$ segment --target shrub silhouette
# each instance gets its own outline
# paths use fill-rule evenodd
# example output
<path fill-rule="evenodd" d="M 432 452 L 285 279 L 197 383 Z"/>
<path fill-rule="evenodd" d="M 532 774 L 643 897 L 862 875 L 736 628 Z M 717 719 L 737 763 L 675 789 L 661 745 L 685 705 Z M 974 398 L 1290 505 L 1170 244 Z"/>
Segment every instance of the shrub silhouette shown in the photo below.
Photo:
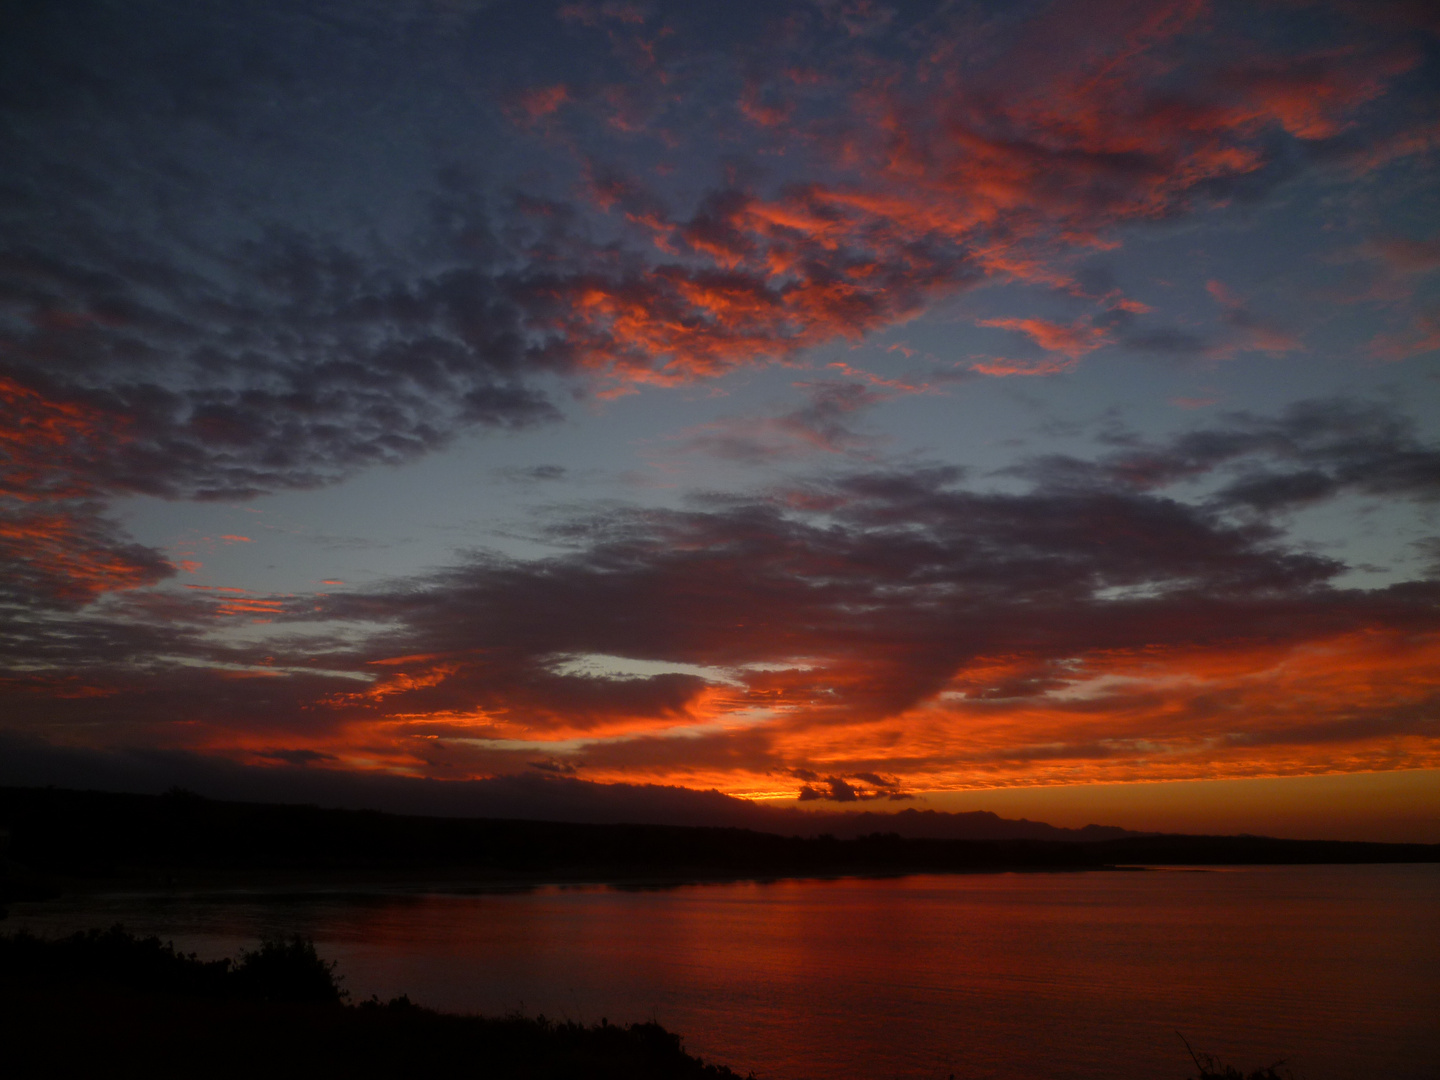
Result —
<path fill-rule="evenodd" d="M 0 975 L 12 980 L 50 983 L 84 981 L 110 984 L 144 992 L 196 998 L 224 998 L 282 1002 L 339 1004 L 347 994 L 340 988 L 334 963 L 320 959 L 311 941 L 298 936 L 263 941 L 256 951 L 242 951 L 238 964 L 228 959 L 202 961 L 194 954 L 183 954 L 157 937 L 137 938 L 118 924 L 105 931 L 93 929 L 55 940 L 40 939 L 26 931 L 0 937 Z"/>
<path fill-rule="evenodd" d="M 1243 1073 L 1231 1065 L 1220 1062 L 1214 1055 L 1195 1051 L 1184 1037 L 1178 1033 L 1198 1071 L 1198 1075 L 1194 1080 L 1294 1080 L 1294 1074 L 1289 1070 L 1279 1071 L 1285 1065 L 1285 1061 L 1281 1060 L 1262 1068 L 1258 1068 L 1248 1073 Z"/>
<path fill-rule="evenodd" d="M 242 952 L 233 974 L 234 982 L 240 996 L 262 1000 L 292 1002 L 340 1003 L 349 993 L 340 988 L 334 961 L 325 961 L 319 957 L 312 942 L 298 935 L 263 941 L 258 950 Z"/>
<path fill-rule="evenodd" d="M 0 937 L 0 1076 L 102 1076 L 115 1078 L 241 1080 L 343 1076 L 356 1080 L 396 1080 L 471 1075 L 502 1080 L 742 1080 L 736 1073 L 687 1054 L 679 1037 L 655 1023 L 587 1026 L 517 1015 L 495 1018 L 440 1013 L 411 1003 L 407 997 L 345 1005 L 332 964 L 319 957 L 310 941 L 298 936 L 268 940 L 234 960 L 203 961 L 153 937 L 139 939 L 117 926 L 48 941 L 23 932 Z"/>
<path fill-rule="evenodd" d="M 26 931 L 0 937 L 0 974 L 19 981 L 61 982 L 88 981 L 111 983 L 146 992 L 198 997 L 229 997 L 232 984 L 231 960 L 201 961 L 193 954 L 179 954 L 170 943 L 162 943 L 157 937 L 137 938 L 118 925 L 107 930 L 91 929 L 57 940 L 41 939 Z"/>

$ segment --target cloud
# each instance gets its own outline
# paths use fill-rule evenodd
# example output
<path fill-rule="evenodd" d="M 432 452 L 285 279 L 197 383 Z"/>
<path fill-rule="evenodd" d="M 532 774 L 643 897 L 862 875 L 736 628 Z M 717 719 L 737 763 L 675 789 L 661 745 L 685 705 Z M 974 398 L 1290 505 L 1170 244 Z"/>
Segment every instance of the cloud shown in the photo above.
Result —
<path fill-rule="evenodd" d="M 1303 349 L 1303 344 L 1297 336 L 1270 320 L 1255 314 L 1246 303 L 1220 282 L 1212 280 L 1207 283 L 1207 290 L 1224 310 L 1224 322 L 1232 331 L 1231 340 L 1211 349 L 1211 355 L 1227 357 L 1239 351 L 1257 351 L 1277 355 Z"/>
<path fill-rule="evenodd" d="M 1160 328 L 1125 336 L 1122 340 L 1123 346 L 1136 351 L 1183 357 L 1208 355 L 1212 353 L 1212 348 L 1204 339 L 1194 334 L 1172 328 Z"/>
<path fill-rule="evenodd" d="M 1073 361 L 1111 342 L 1111 338 L 1104 329 L 1083 320 L 1070 324 L 1063 324 L 1036 318 L 999 318 L 980 321 L 979 325 L 1004 328 L 1023 333 L 1048 352 L 1058 352 Z"/>
<path fill-rule="evenodd" d="M 1440 239 L 1421 240 L 1402 237 L 1387 237 L 1373 242 L 1371 249 L 1393 269 L 1401 273 L 1410 274 L 1426 273 L 1440 268 Z"/>
<path fill-rule="evenodd" d="M 528 484 L 561 480 L 567 478 L 568 470 L 564 467 L 553 463 L 527 467 L 511 467 L 496 471 L 497 475 L 509 482 L 520 484 Z"/>
<path fill-rule="evenodd" d="M 1178 502 L 1156 488 L 1195 469 L 1288 450 L 1280 438 L 1338 470 L 1345 448 L 1421 465 L 1406 428 L 1384 413 L 1322 405 L 1195 436 L 1138 473 L 1133 451 L 1093 463 L 1080 482 L 1044 468 L 1028 493 L 967 490 L 957 470 L 861 471 L 673 510 L 609 507 L 550 523 L 558 555 L 526 561 L 488 555 L 387 585 L 293 599 L 190 590 L 183 598 L 117 593 L 109 611 L 86 610 L 22 628 L 21 673 L 6 691 L 9 730 L 221 753 L 236 760 L 273 761 L 274 752 L 331 754 L 338 765 L 458 778 L 529 771 L 537 761 L 595 780 L 645 779 L 739 792 L 800 792 L 844 800 L 979 782 L 1180 777 L 1426 766 L 1438 750 L 1427 712 L 1440 637 L 1432 586 L 1418 582 L 1370 592 L 1334 588 L 1342 563 L 1289 546 L 1272 525 L 1227 517 L 1230 507 L 1271 505 L 1244 488 L 1207 505 Z M 240 618 L 259 612 L 283 633 L 261 649 L 210 638 L 206 628 L 232 608 Z M 574 674 L 572 659 L 599 654 L 642 660 L 659 675 Z M 1425 468 L 1390 478 L 1424 494 Z M 156 672 L 154 656 L 186 657 Z"/>
<path fill-rule="evenodd" d="M 444 449 L 465 429 L 515 429 L 554 420 L 571 395 L 690 383 L 876 333 L 978 284 L 1029 284 L 1099 306 L 1091 316 L 991 320 L 1053 355 L 977 364 L 992 375 L 1063 371 L 1110 341 L 1169 353 L 1295 350 L 1299 339 L 1216 284 L 1226 336 L 1212 343 L 1131 322 L 1146 314 L 1075 282 L 1075 256 L 1222 202 L 1258 198 L 1303 169 L 1363 169 L 1435 146 L 1419 51 L 1402 25 L 1351 40 L 1345 16 L 1274 13 L 1306 24 L 1299 52 L 1245 10 L 1194 4 L 1054 4 L 974 30 L 963 12 L 761 6 L 703 30 L 685 6 L 573 5 L 557 32 L 545 8 L 479 39 L 414 18 L 399 49 L 392 12 L 174 6 L 38 17 L 7 37 L 0 228 L 0 559 L 4 559 L 7 726 L 63 742 L 126 745 L 461 777 L 565 766 L 587 776 L 640 775 L 762 793 L 799 779 L 832 797 L 892 774 L 906 785 L 1060 779 L 1393 767 L 1433 760 L 1434 739 L 1420 718 L 1435 663 L 1432 583 L 1368 592 L 1336 588 L 1341 563 L 1287 542 L 1275 514 L 1342 494 L 1433 499 L 1437 453 L 1402 419 L 1371 406 L 1309 402 L 1273 419 L 1237 413 L 1169 442 L 1132 439 L 1101 459 L 1033 461 L 1004 493 L 967 487 L 958 470 L 867 466 L 864 411 L 906 388 L 851 375 L 807 381 L 799 408 L 696 435 L 713 452 L 759 461 L 810 450 L 845 455 L 849 471 L 660 511 L 616 506 L 549 522 L 558 555 L 533 561 L 475 556 L 431 573 L 320 597 L 154 589 L 173 569 L 106 517 L 105 501 L 126 494 L 208 500 L 315 487 Z M 598 652 L 677 668 L 641 678 L 577 674 L 566 663 Z M 1371 345 L 1377 358 L 1410 356 L 1434 336 L 1425 321 Z M 265 649 L 215 629 L 269 619 Z M 1383 250 L 1395 265 L 1428 266 L 1419 242 Z M 1186 502 L 1179 484 L 1199 477 L 1210 490 Z"/>
<path fill-rule="evenodd" d="M 828 379 L 794 383 L 808 403 L 777 416 L 721 418 L 688 431 L 682 436 L 684 449 L 706 453 L 723 459 L 758 464 L 799 457 L 816 452 L 862 455 L 877 443 L 876 437 L 855 429 L 851 419 L 894 397 L 894 391 L 874 383 Z"/>
<path fill-rule="evenodd" d="M 817 788 L 809 784 L 802 785 L 797 795 L 798 802 L 809 802 L 823 800 L 845 803 L 878 799 L 897 801 L 913 799 L 912 795 L 894 790 L 896 783 L 879 777 L 873 773 L 856 773 L 853 778 L 873 786 L 874 790 L 867 790 L 847 782 L 845 778 L 831 775 L 823 778 L 827 787 Z"/>
<path fill-rule="evenodd" d="M 1048 359 L 1031 361 L 999 358 L 991 358 L 971 365 L 971 370 L 982 374 L 996 377 L 1017 376 L 1043 376 L 1061 374 L 1073 370 L 1079 362 L 1075 359 L 1055 360 Z"/>
<path fill-rule="evenodd" d="M 1440 452 L 1420 437 L 1413 421 L 1383 405 L 1346 399 L 1320 399 L 1296 402 L 1274 419 L 1241 412 L 1223 414 L 1219 424 L 1186 432 L 1158 445 L 1126 439 L 1126 448 L 1092 463 L 1065 457 L 1044 457 L 1013 471 L 1056 488 L 1097 486 L 1104 489 L 1117 482 L 1144 491 L 1217 476 L 1227 478 L 1209 497 L 1211 505 L 1220 509 L 1242 509 L 1264 513 L 1289 510 L 1348 493 L 1429 501 L 1440 498 Z"/>
<path fill-rule="evenodd" d="M 1379 333 L 1366 345 L 1366 353 L 1375 359 L 1387 362 L 1399 362 L 1415 356 L 1425 355 L 1440 350 L 1440 314 L 1424 312 L 1415 316 L 1410 327 L 1399 333 Z"/>
<path fill-rule="evenodd" d="M 747 366 L 791 362 L 809 347 L 877 332 L 979 282 L 1020 281 L 1073 290 L 1066 260 L 1122 227 L 1175 217 L 1271 175 L 1322 162 L 1319 148 L 1343 142 L 1355 152 L 1389 132 L 1365 107 L 1393 92 L 1421 59 L 1400 25 L 1372 31 L 1368 44 L 1285 52 L 1243 19 L 1221 19 L 1229 35 L 1258 35 L 1249 50 L 1220 45 L 1200 3 L 1111 7 L 1099 32 L 1082 5 L 1062 4 L 987 29 L 985 61 L 913 43 L 959 40 L 963 26 L 942 10 L 864 18 L 842 4 L 815 22 L 811 8 L 745 13 L 715 42 L 710 23 L 664 5 L 634 18 L 611 5 L 571 5 L 560 25 L 605 26 L 606 34 L 571 41 L 553 76 L 500 86 L 485 109 L 463 111 L 473 86 L 426 113 L 380 12 L 355 12 L 322 42 L 293 11 L 268 8 L 239 20 L 254 55 L 236 47 L 227 21 L 198 10 L 170 22 L 183 47 L 158 59 L 149 33 L 164 5 L 118 29 L 98 10 L 74 27 L 37 19 L 11 48 L 47 61 L 22 64 L 6 158 L 23 164 L 4 206 L 4 394 L 23 405 L 10 444 L 38 436 L 49 449 L 19 462 L 30 492 L 217 498 L 330 484 L 363 469 L 431 454 L 467 427 L 524 427 L 557 417 L 556 378 L 605 393 L 712 377 Z M 545 121 L 512 156 L 479 152 L 469 165 L 389 154 L 385 204 L 360 191 L 356 204 L 406 221 L 402 242 L 309 207 L 287 185 L 312 193 L 354 163 L 329 160 L 327 130 L 349 122 L 355 100 L 372 104 L 381 131 L 418 131 L 435 146 L 461 128 L 485 146 L 513 145 L 505 110 Z M 740 153 L 784 160 L 770 178 L 738 165 L 672 190 L 655 189 L 609 163 L 630 153 L 604 113 L 615 55 L 646 60 L 629 92 L 646 98 L 624 136 L 667 138 L 733 123 L 752 133 Z M 756 78 L 726 48 L 743 38 L 778 57 L 803 46 L 806 62 L 749 65 L 781 73 L 800 103 L 786 125 L 754 126 Z M 1115 336 L 1098 321 L 994 320 L 1073 362 Z M 1226 307 L 1237 348 L 1280 353 L 1299 347 L 1289 332 L 1235 304 Z M 552 171 L 553 146 L 565 147 L 574 184 L 535 185 L 525 177 Z M 449 56 L 453 27 L 418 19 L 410 31 Z M 989 374 L 1053 373 L 1061 361 L 989 361 Z M 252 191 L 235 179 L 253 161 L 271 187 Z M 281 120 L 273 99 L 321 102 Z M 1377 341 L 1377 356 L 1420 347 Z M 1423 251 L 1392 247 L 1395 258 L 1423 261 Z M 713 95 L 729 78 L 736 100 Z M 795 433 L 826 431 L 796 418 Z M 1321 30 L 1346 43 L 1341 23 Z M 135 224 L 148 213 L 165 229 Z"/>
<path fill-rule="evenodd" d="M 326 763 L 332 763 L 337 760 L 334 755 L 306 749 L 292 750 L 278 749 L 253 752 L 255 757 L 297 767 L 304 767 Z"/>
<path fill-rule="evenodd" d="M 1333 712 L 1357 716 L 1348 747 L 1376 744 L 1422 692 L 1437 628 L 1429 594 L 1418 584 L 1368 593 L 1331 587 L 1342 563 L 1288 547 L 1274 527 L 1225 518 L 1226 508 L 1273 506 L 1273 496 L 1237 486 L 1208 506 L 1180 503 L 1154 490 L 1203 469 L 1297 452 L 1339 465 L 1346 447 L 1358 454 L 1389 453 L 1419 466 L 1405 426 L 1383 412 L 1319 404 L 1270 422 L 1245 417 L 1144 457 L 1135 449 L 1095 462 L 1080 482 L 1048 465 L 1029 494 L 989 494 L 958 487 L 956 471 L 853 473 L 748 498 L 729 497 L 682 512 L 609 508 L 590 518 L 555 520 L 551 534 L 569 553 L 527 563 L 488 555 L 385 589 L 357 589 L 280 609 L 297 630 L 310 620 L 377 625 L 370 641 L 331 650 L 327 666 L 374 672 L 368 685 L 334 679 L 304 709 L 306 731 L 331 731 L 317 747 L 344 757 L 340 746 L 433 775 L 475 775 L 547 761 L 602 780 L 633 776 L 764 791 L 785 774 L 834 799 L 833 776 L 856 791 L 897 792 L 880 778 L 915 786 L 1031 768 L 1083 768 L 1083 776 L 1179 775 L 1239 767 L 1239 745 L 1292 748 L 1243 759 L 1286 771 L 1324 766 L 1330 752 L 1293 733 Z M 676 665 L 674 673 L 635 677 L 570 674 L 565 659 L 600 653 Z M 211 738 L 252 739 L 238 712 L 211 721 Z M 1402 737 L 1417 741 L 1396 760 L 1427 761 L 1427 728 L 1410 723 Z M 1384 685 L 1346 681 L 1370 669 L 1393 672 Z M 300 724 L 274 709 L 268 713 L 279 729 Z M 1424 467 L 1392 482 L 1424 484 Z"/>
<path fill-rule="evenodd" d="M 517 95 L 514 101 L 514 108 L 519 117 L 532 124 L 536 123 L 553 114 L 563 107 L 570 99 L 569 89 L 563 83 L 530 88 Z"/>
<path fill-rule="evenodd" d="M 98 503 L 71 500 L 39 506 L 0 499 L 0 604 L 30 607 L 81 607 L 106 592 L 151 586 L 173 575 L 176 569 L 161 553 L 129 539 L 119 525 L 105 517 Z"/>

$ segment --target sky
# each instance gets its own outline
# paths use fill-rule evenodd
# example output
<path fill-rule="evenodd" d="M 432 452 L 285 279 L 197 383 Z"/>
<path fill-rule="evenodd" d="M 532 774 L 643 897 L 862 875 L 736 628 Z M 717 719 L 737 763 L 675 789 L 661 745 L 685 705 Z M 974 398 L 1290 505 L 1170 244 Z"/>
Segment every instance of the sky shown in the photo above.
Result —
<path fill-rule="evenodd" d="M 802 809 L 987 809 L 1055 821 L 1440 842 L 1440 18 L 1429 3 L 1064 2 L 289 0 L 49 0 L 5 5 L 0 62 L 0 742 L 16 760 L 142 759 L 271 774 L 665 786 Z"/>

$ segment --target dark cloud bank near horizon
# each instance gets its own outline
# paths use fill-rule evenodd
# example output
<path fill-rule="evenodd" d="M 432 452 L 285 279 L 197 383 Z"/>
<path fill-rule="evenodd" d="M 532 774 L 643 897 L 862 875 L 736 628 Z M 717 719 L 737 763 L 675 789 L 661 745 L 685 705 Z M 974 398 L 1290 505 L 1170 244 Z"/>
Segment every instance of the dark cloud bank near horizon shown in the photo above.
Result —
<path fill-rule="evenodd" d="M 182 752 L 149 750 L 111 751 L 67 749 L 0 733 L 0 786 L 66 788 L 156 795 L 177 786 L 208 798 L 231 801 L 294 804 L 439 817 L 476 817 L 589 823 L 735 827 L 791 835 L 831 834 L 844 838 L 884 831 L 915 838 L 1097 840 L 1137 834 L 1121 827 L 1092 825 L 1074 830 L 1022 819 L 1005 819 L 986 811 L 952 813 L 911 808 L 893 813 L 845 813 L 769 808 L 716 792 L 649 784 L 605 784 L 565 777 L 514 775 L 480 780 L 446 781 L 315 768 L 300 764 L 258 768 Z"/>

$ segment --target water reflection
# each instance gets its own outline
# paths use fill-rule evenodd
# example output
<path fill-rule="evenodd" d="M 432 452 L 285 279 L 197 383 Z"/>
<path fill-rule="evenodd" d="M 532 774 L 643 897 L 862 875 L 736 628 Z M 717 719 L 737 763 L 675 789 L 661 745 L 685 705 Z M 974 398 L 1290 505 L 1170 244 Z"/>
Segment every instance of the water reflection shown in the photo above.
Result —
<path fill-rule="evenodd" d="M 645 889 L 572 887 L 475 894 L 328 894 L 99 897 L 16 911 L 12 924 L 51 930 L 118 922 L 206 955 L 228 955 L 262 936 L 299 931 L 337 960 L 355 996 L 408 994 L 419 1002 L 450 1010 L 501 1013 L 517 1009 L 588 1022 L 654 1019 L 685 1035 L 693 1052 L 777 1080 L 823 1077 L 1184 1076 L 1188 1063 L 1174 1031 L 1227 1059 L 1251 1066 L 1284 1057 L 1308 1080 L 1361 1076 L 1430 1077 L 1440 1046 L 1440 866 L 1250 868 L 1232 873 L 1025 874 L 760 882 Z"/>

